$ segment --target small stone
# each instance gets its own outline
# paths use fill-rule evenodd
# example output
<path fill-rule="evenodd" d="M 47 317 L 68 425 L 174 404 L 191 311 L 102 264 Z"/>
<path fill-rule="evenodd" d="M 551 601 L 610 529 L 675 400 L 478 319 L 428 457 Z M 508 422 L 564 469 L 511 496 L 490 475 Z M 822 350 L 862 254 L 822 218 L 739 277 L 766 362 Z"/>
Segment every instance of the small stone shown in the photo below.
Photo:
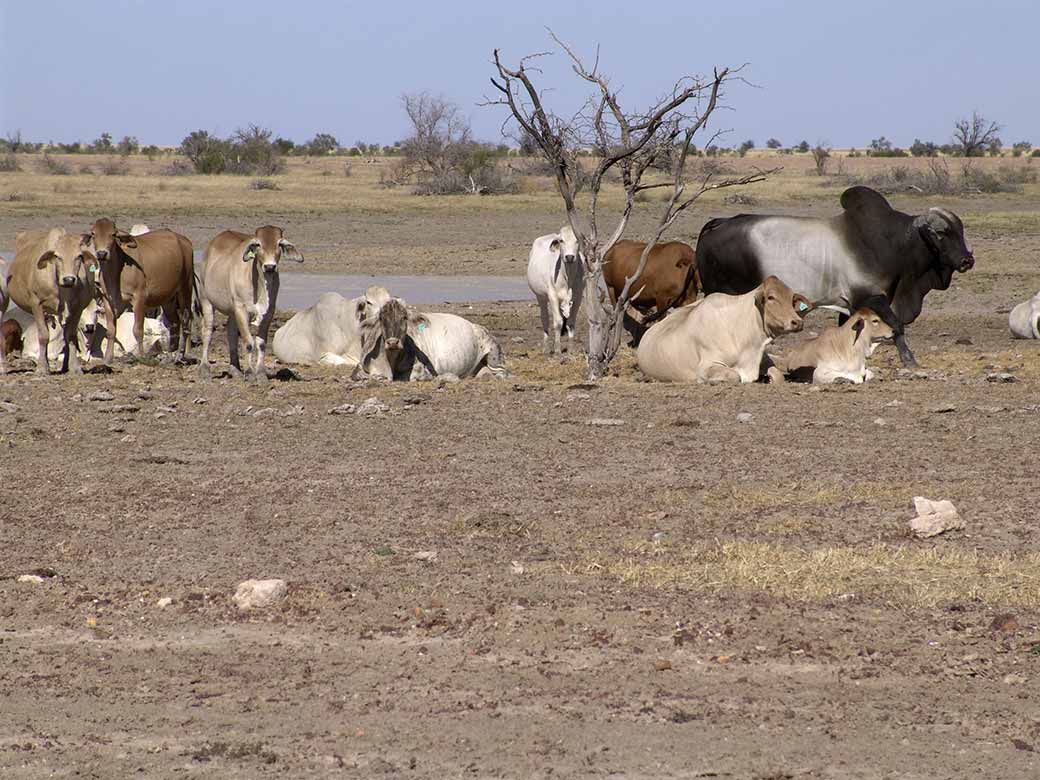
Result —
<path fill-rule="evenodd" d="M 884 418 L 878 417 L 873 420 L 874 425 L 883 426 L 887 425 L 887 421 Z"/>
<path fill-rule="evenodd" d="M 673 666 L 671 661 L 666 659 L 659 659 L 654 662 L 654 668 L 657 672 L 671 670 Z"/>
<path fill-rule="evenodd" d="M 624 420 L 613 418 L 593 418 L 587 424 L 591 426 L 620 426 L 624 424 Z"/>
<path fill-rule="evenodd" d="M 892 408 L 897 407 L 903 405 L 903 402 L 899 400 L 893 400 L 883 405 L 886 408 Z"/>
<path fill-rule="evenodd" d="M 525 568 L 520 562 L 513 560 L 515 561 L 511 561 L 510 568 L 511 572 L 516 575 L 521 575 L 525 573 Z"/>
<path fill-rule="evenodd" d="M 136 437 L 132 434 L 128 434 L 120 439 L 120 442 L 126 444 L 132 443 L 136 441 Z"/>
<path fill-rule="evenodd" d="M 18 411 L 18 406 L 10 402 L 0 402 L 0 412 L 9 413 L 13 414 Z"/>
<path fill-rule="evenodd" d="M 121 423 L 114 423 L 107 428 L 108 432 L 115 433 L 121 433 L 125 432 L 125 426 Z"/>
<path fill-rule="evenodd" d="M 659 544 L 667 537 L 667 533 L 663 531 L 659 531 L 652 534 L 651 538 L 654 544 Z"/>
<path fill-rule="evenodd" d="M 955 343 L 959 345 L 973 345 L 973 340 L 969 337 L 962 337 L 957 339 Z"/>
<path fill-rule="evenodd" d="M 251 415 L 255 418 L 274 416 L 278 414 L 278 410 L 272 407 L 262 407 L 264 408 L 257 409 L 251 412 Z"/>
<path fill-rule="evenodd" d="M 153 394 L 151 391 L 143 389 L 137 393 L 136 397 L 140 400 L 149 400 L 153 398 Z"/>
<path fill-rule="evenodd" d="M 103 407 L 98 410 L 100 412 L 118 414 L 134 414 L 140 411 L 140 406 L 133 404 L 115 404 L 109 407 Z"/>
<path fill-rule="evenodd" d="M 413 554 L 413 558 L 416 560 L 428 563 L 432 563 L 436 561 L 438 557 L 438 553 L 435 551 L 420 551 Z"/>
<path fill-rule="evenodd" d="M 914 503 L 918 516 L 910 521 L 911 530 L 920 538 L 929 538 L 953 530 L 960 530 L 964 528 L 965 524 L 958 514 L 952 502 L 948 500 L 932 500 L 921 497 L 914 497 Z"/>
<path fill-rule="evenodd" d="M 193 399 L 192 403 L 196 405 L 200 405 L 208 403 L 207 399 L 203 397 L 198 397 Z"/>
<path fill-rule="evenodd" d="M 995 372 L 987 375 L 986 380 L 987 382 L 996 383 L 1012 383 L 1017 381 L 1017 378 L 1012 374 L 1005 372 Z"/>
<path fill-rule="evenodd" d="M 586 392 L 571 392 L 566 397 L 566 402 L 579 401 L 585 401 L 591 399 L 591 395 Z"/>
<path fill-rule="evenodd" d="M 233 600 L 240 610 L 247 611 L 247 610 L 264 608 L 284 599 L 287 593 L 287 582 L 282 579 L 270 579 L 266 580 L 247 580 L 238 585 Z"/>
<path fill-rule="evenodd" d="M 114 395 L 110 392 L 105 390 L 98 390 L 100 391 L 95 391 L 87 395 L 86 400 L 91 401 L 110 401 L 114 399 Z"/>
<path fill-rule="evenodd" d="M 156 407 L 156 411 L 162 413 L 170 414 L 176 412 L 176 403 L 165 405 L 159 405 Z"/>
<path fill-rule="evenodd" d="M 741 412 L 736 415 L 736 421 L 739 423 L 749 423 L 753 421 L 754 417 L 752 413 L 746 412 Z"/>
<path fill-rule="evenodd" d="M 511 342 L 519 344 L 520 343 L 522 343 L 526 340 L 522 337 L 518 336 L 515 336 L 511 338 Z"/>
<path fill-rule="evenodd" d="M 357 408 L 355 404 L 345 403 L 333 408 L 328 411 L 328 414 L 354 414 Z"/>
<path fill-rule="evenodd" d="M 159 599 L 156 603 L 156 608 L 162 609 L 169 606 L 173 603 L 173 599 L 170 597 L 164 597 Z"/>
<path fill-rule="evenodd" d="M 941 404 L 929 407 L 928 407 L 927 411 L 935 414 L 941 414 L 955 412 L 958 408 L 952 404 Z"/>
<path fill-rule="evenodd" d="M 44 577 L 34 574 L 24 574 L 18 576 L 16 579 L 17 582 L 24 583 L 39 584 L 44 582 Z"/>
<path fill-rule="evenodd" d="M 357 408 L 355 413 L 362 416 L 377 416 L 389 411 L 390 407 L 375 397 L 370 397 L 361 403 Z"/>
<path fill-rule="evenodd" d="M 1017 674 L 1009 674 L 1002 678 L 1003 683 L 1009 685 L 1021 685 L 1027 682 L 1027 678 L 1025 676 Z"/>

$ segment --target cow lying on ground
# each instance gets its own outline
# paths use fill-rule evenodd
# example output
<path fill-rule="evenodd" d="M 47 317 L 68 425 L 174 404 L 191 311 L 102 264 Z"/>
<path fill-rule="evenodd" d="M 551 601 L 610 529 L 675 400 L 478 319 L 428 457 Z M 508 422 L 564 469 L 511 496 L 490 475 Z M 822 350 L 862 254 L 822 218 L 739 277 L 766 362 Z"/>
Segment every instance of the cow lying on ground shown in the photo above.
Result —
<path fill-rule="evenodd" d="M 272 349 L 277 359 L 283 363 L 309 365 L 322 364 L 354 368 L 360 362 L 362 349 L 361 323 L 377 315 L 380 307 L 390 299 L 390 294 L 383 286 L 372 286 L 361 296 L 349 300 L 335 292 L 324 293 L 313 306 L 298 312 L 275 332 L 272 341 Z"/>
<path fill-rule="evenodd" d="M 64 355 L 61 370 L 80 374 L 79 348 L 82 342 L 79 326 L 82 311 L 94 298 L 94 283 L 89 268 L 95 259 L 86 246 L 89 237 L 78 234 L 67 234 L 63 228 L 55 228 L 46 233 L 34 232 L 19 233 L 16 239 L 16 256 L 8 272 L 8 290 L 10 297 L 19 307 L 33 314 L 36 339 L 37 372 L 49 373 L 48 347 L 50 335 L 47 319 L 52 318 L 61 330 Z M 0 321 L 4 312 L 0 310 Z"/>
<path fill-rule="evenodd" d="M 548 354 L 561 352 L 561 335 L 565 330 L 569 342 L 573 342 L 574 326 L 581 304 L 584 282 L 584 268 L 577 239 L 571 227 L 565 225 L 557 233 L 538 237 L 532 244 L 527 271 L 528 283 L 538 302 L 543 332 L 543 347 Z"/>
<path fill-rule="evenodd" d="M 89 351 L 87 359 L 102 358 L 108 349 L 108 329 L 101 321 L 102 307 L 93 302 L 84 311 L 81 321 L 81 327 L 86 335 Z M 170 332 L 167 326 L 159 317 L 145 317 L 143 330 L 145 355 L 155 355 L 170 349 Z M 116 320 L 116 335 L 113 351 L 115 358 L 139 352 L 134 334 L 134 317 L 132 312 L 126 311 Z"/>
<path fill-rule="evenodd" d="M 638 367 L 649 377 L 661 381 L 698 382 L 729 381 L 747 383 L 758 381 L 766 368 L 771 381 L 782 381 L 782 375 L 764 359 L 766 348 L 778 335 L 801 331 L 804 316 L 812 307 L 807 298 L 794 292 L 776 277 L 768 277 L 763 283 L 748 293 L 738 296 L 716 293 L 674 311 L 646 332 L 637 350 Z"/>
<path fill-rule="evenodd" d="M 948 289 L 954 271 L 965 272 L 974 265 L 974 257 L 965 240 L 961 219 L 945 209 L 933 208 L 916 217 L 892 209 L 885 197 L 870 188 L 858 186 L 847 189 L 840 198 L 844 212 L 829 219 L 758 215 L 744 215 L 709 221 L 701 231 L 696 254 L 697 271 L 704 292 L 744 293 L 758 285 L 766 276 L 776 275 L 811 298 L 816 306 L 835 308 L 847 316 L 861 307 L 871 307 L 892 328 L 902 362 L 906 365 L 917 365 L 905 339 L 904 327 L 919 316 L 926 294 L 933 289 Z"/>
<path fill-rule="evenodd" d="M 264 226 L 256 229 L 252 235 L 229 230 L 219 234 L 208 244 L 205 255 L 205 275 L 201 300 L 203 319 L 200 371 L 205 375 L 209 373 L 208 354 L 212 335 L 215 309 L 228 316 L 227 333 L 231 366 L 236 373 L 241 370 L 239 359 L 239 337 L 245 340 L 249 354 L 249 368 L 259 382 L 267 379 L 264 363 L 266 345 L 271 321 L 274 315 L 279 287 L 279 261 L 302 263 L 304 258 L 297 248 L 285 238 L 281 227 Z"/>
<path fill-rule="evenodd" d="M 632 284 L 630 291 L 634 296 L 629 303 L 644 315 L 643 323 L 626 322 L 626 327 L 631 331 L 637 342 L 648 325 L 664 316 L 670 309 L 691 303 L 697 299 L 698 291 L 696 276 L 695 252 L 689 245 L 678 241 L 659 243 L 651 249 L 643 272 Z M 603 276 L 612 303 L 616 303 L 623 291 L 627 279 L 637 271 L 645 243 L 621 239 L 608 251 L 604 259 Z"/>
<path fill-rule="evenodd" d="M 362 360 L 354 372 L 356 378 L 375 377 L 404 381 L 429 379 L 440 376 L 464 378 L 478 376 L 507 376 L 500 347 L 485 328 L 455 315 L 443 313 L 422 314 L 408 310 L 402 301 L 393 297 L 381 307 L 376 317 L 366 319 L 361 325 L 363 350 Z"/>
<path fill-rule="evenodd" d="M 872 310 L 864 308 L 858 310 L 842 325 L 828 327 L 817 336 L 789 350 L 780 361 L 790 377 L 804 381 L 810 380 L 815 384 L 828 384 L 840 380 L 846 380 L 858 384 L 873 379 L 874 374 L 866 365 L 866 360 L 881 342 L 892 339 L 893 330 Z"/>
<path fill-rule="evenodd" d="M 151 231 L 135 236 L 119 230 L 112 220 L 103 218 L 95 221 L 90 230 L 91 243 L 100 264 L 108 331 L 116 331 L 116 318 L 130 308 L 134 314 L 134 338 L 139 346 L 138 355 L 143 357 L 144 325 L 147 311 L 160 306 L 177 340 L 177 360 L 184 360 L 192 315 L 193 265 L 193 250 L 191 242 L 185 237 L 166 229 Z M 109 340 L 104 363 L 109 364 L 113 358 L 114 340 Z"/>
<path fill-rule="evenodd" d="M 1009 328 L 1013 337 L 1021 339 L 1040 339 L 1040 291 L 1034 296 L 1028 300 L 1015 306 L 1009 316 Z"/>

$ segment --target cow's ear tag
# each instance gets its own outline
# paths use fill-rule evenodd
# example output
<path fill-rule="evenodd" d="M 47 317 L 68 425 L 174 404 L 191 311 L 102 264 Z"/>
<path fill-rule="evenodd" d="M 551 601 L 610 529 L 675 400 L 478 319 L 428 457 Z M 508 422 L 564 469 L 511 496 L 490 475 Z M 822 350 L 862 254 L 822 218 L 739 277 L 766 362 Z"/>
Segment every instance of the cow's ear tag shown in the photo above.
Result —
<path fill-rule="evenodd" d="M 421 332 L 425 330 L 427 326 L 425 322 L 420 322 L 418 325 L 418 330 Z"/>
<path fill-rule="evenodd" d="M 809 307 L 808 306 L 807 304 L 803 302 L 799 302 L 799 311 L 802 312 L 807 311 Z"/>

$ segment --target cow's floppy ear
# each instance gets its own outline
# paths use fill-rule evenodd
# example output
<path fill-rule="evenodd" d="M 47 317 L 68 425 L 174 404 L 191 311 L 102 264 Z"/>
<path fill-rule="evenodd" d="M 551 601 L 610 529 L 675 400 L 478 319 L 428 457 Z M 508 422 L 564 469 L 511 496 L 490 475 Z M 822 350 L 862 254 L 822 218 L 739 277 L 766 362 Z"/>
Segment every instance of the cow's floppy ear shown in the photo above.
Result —
<path fill-rule="evenodd" d="M 865 325 L 863 318 L 858 318 L 852 322 L 851 327 L 855 334 L 853 341 L 854 345 L 862 333 Z"/>
<path fill-rule="evenodd" d="M 928 247 L 934 252 L 938 250 L 939 237 L 938 233 L 946 227 L 946 222 L 942 217 L 931 212 L 917 216 L 913 220 L 913 227 L 917 230 Z"/>
<path fill-rule="evenodd" d="M 550 244 L 550 250 L 554 252 L 559 252 L 562 245 L 562 239 L 559 235 L 552 240 Z"/>
<path fill-rule="evenodd" d="M 138 245 L 136 239 L 127 232 L 120 231 L 116 233 L 115 238 L 120 246 L 125 249 L 135 249 Z"/>
<path fill-rule="evenodd" d="M 755 291 L 755 297 L 754 299 L 755 305 L 759 312 L 760 316 L 764 316 L 764 311 L 766 296 L 765 288 L 764 285 L 760 285 Z"/>
<path fill-rule="evenodd" d="M 48 250 L 39 257 L 37 261 L 37 269 L 44 269 L 48 263 L 56 259 L 57 256 L 55 252 Z"/>
<path fill-rule="evenodd" d="M 250 241 L 245 250 L 242 257 L 243 262 L 252 262 L 255 258 L 257 250 L 260 248 L 260 241 L 253 239 L 255 240 Z"/>
<path fill-rule="evenodd" d="M 279 240 L 278 244 L 281 251 L 280 260 L 284 262 L 304 263 L 304 258 L 301 252 L 297 249 L 295 245 L 283 238 Z"/>

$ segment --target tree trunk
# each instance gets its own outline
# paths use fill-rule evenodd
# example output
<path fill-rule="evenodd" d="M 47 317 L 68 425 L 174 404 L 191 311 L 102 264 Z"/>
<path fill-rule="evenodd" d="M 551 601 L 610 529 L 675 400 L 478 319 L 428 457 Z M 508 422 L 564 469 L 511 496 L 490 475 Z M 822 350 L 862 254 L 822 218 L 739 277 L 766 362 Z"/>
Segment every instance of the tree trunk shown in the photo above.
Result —
<path fill-rule="evenodd" d="M 599 283 L 602 275 L 601 269 L 597 268 L 586 275 L 586 287 L 585 296 L 588 325 L 587 348 L 587 379 L 591 382 L 597 381 L 607 375 L 609 365 L 616 354 L 620 345 L 620 334 L 619 321 L 615 314 L 613 306 L 609 305 Z"/>

